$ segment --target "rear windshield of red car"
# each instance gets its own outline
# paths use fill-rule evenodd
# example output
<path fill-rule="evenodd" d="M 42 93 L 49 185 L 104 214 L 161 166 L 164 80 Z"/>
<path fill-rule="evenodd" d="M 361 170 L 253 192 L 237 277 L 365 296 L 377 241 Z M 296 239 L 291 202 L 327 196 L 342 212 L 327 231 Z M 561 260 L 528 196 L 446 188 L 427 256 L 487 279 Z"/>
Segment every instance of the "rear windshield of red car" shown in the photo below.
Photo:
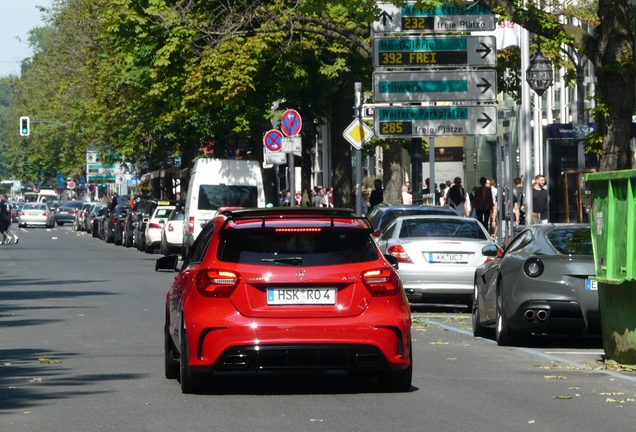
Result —
<path fill-rule="evenodd" d="M 303 265 L 307 266 L 338 265 L 373 261 L 378 259 L 379 255 L 377 247 L 367 231 L 360 229 L 350 229 L 308 228 L 304 229 L 296 227 L 286 228 L 276 228 L 255 230 L 249 229 L 230 229 L 221 234 L 217 257 L 220 261 L 251 264 L 261 264 L 272 265 L 271 259 L 298 257 L 302 258 Z"/>

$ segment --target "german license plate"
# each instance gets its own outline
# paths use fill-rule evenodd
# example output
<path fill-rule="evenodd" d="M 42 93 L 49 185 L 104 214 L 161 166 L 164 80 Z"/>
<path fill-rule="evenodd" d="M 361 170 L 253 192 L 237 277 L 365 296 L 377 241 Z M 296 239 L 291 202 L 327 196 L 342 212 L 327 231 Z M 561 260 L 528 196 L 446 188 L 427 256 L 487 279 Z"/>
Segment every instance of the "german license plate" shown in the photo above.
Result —
<path fill-rule="evenodd" d="M 333 305 L 336 301 L 336 288 L 267 288 L 267 305 Z"/>
<path fill-rule="evenodd" d="M 428 253 L 428 262 L 433 263 L 468 263 L 468 254 L 456 253 Z"/>
<path fill-rule="evenodd" d="M 585 288 L 587 290 L 594 290 L 594 291 L 598 290 L 598 282 L 594 280 L 586 279 L 586 283 Z"/>

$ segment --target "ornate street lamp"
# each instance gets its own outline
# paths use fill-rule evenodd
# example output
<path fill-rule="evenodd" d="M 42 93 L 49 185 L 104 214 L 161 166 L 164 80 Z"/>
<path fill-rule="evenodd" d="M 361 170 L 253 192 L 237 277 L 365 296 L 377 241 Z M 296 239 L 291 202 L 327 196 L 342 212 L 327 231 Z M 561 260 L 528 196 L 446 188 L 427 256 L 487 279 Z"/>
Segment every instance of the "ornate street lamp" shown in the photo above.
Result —
<path fill-rule="evenodd" d="M 543 56 L 539 45 L 537 52 L 530 60 L 529 66 L 526 72 L 526 80 L 532 90 L 534 90 L 539 96 L 543 95 L 553 82 L 553 70 L 549 60 Z"/>

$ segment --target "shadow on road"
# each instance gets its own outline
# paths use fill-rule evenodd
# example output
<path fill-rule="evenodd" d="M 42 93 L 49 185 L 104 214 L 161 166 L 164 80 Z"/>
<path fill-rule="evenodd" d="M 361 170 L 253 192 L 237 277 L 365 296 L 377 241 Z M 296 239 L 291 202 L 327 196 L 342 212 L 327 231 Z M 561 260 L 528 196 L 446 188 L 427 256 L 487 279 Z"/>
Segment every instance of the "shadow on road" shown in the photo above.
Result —
<path fill-rule="evenodd" d="M 72 370 L 65 367 L 63 361 L 78 354 L 46 350 L 24 349 L 6 350 L 0 350 L 0 396 L 0 412 L 25 408 L 46 403 L 47 401 L 89 394 L 103 393 L 107 390 L 95 390 L 95 384 L 106 381 L 139 379 L 143 374 L 100 374 L 74 375 Z M 90 385 L 92 389 L 86 389 Z"/>

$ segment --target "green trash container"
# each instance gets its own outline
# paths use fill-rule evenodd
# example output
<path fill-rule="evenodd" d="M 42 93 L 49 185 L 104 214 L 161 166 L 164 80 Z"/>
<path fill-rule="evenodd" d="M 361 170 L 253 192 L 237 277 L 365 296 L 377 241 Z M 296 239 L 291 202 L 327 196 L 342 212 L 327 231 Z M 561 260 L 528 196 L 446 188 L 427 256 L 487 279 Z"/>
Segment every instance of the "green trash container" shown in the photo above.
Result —
<path fill-rule="evenodd" d="M 618 171 L 586 174 L 586 179 L 591 188 L 592 206 L 590 213 L 591 231 L 594 253 L 596 276 L 591 278 L 598 282 L 599 303 L 604 350 L 608 360 L 627 365 L 636 365 L 636 170 Z"/>

